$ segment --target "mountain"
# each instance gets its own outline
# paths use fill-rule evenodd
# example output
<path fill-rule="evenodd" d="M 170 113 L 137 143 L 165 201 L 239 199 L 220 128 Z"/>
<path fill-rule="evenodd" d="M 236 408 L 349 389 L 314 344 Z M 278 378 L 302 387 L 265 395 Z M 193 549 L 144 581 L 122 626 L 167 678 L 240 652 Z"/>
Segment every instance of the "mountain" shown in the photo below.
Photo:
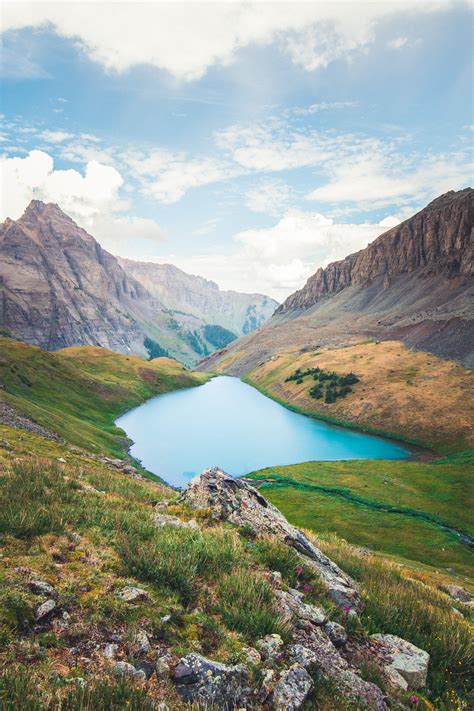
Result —
<path fill-rule="evenodd" d="M 118 259 L 126 272 L 139 282 L 154 296 L 169 309 L 190 314 L 202 320 L 204 324 L 216 324 L 238 336 L 245 335 L 255 330 L 271 317 L 279 303 L 267 296 L 256 293 L 249 294 L 232 291 L 220 290 L 215 282 L 185 272 L 170 264 L 160 264 L 134 261 L 127 259 Z"/>
<path fill-rule="evenodd" d="M 470 365 L 474 364 L 473 293 L 473 265 L 474 190 L 469 188 L 457 192 L 451 191 L 438 198 L 412 217 L 380 236 L 366 248 L 315 272 L 303 288 L 286 299 L 269 322 L 258 332 L 229 346 L 224 353 L 215 354 L 204 362 L 204 369 L 212 369 L 229 360 L 228 372 L 242 374 L 275 353 L 296 349 L 347 345 L 363 338 L 401 341 L 411 348 L 423 350 Z"/>
<path fill-rule="evenodd" d="M 118 259 L 103 249 L 93 237 L 80 227 L 56 205 L 33 200 L 18 221 L 7 219 L 0 227 L 0 328 L 16 337 L 49 350 L 78 345 L 99 345 L 119 352 L 155 356 L 168 354 L 189 365 L 235 338 L 240 332 L 258 325 L 273 311 L 276 303 L 266 297 L 235 294 L 233 298 L 224 296 L 215 285 L 167 266 L 166 303 L 160 296 L 157 288 L 151 293 L 133 274 L 129 263 L 125 271 Z M 186 279 L 208 285 L 209 295 L 202 302 L 201 313 L 196 316 L 188 310 L 173 308 L 174 304 L 183 304 Z M 213 316 L 221 311 L 229 317 L 215 322 L 210 319 L 203 321 L 202 313 L 208 307 Z M 173 279 L 176 275 L 176 296 L 173 296 Z M 216 304 L 212 305 L 212 293 L 216 295 Z M 225 323 L 234 329 L 231 333 Z"/>

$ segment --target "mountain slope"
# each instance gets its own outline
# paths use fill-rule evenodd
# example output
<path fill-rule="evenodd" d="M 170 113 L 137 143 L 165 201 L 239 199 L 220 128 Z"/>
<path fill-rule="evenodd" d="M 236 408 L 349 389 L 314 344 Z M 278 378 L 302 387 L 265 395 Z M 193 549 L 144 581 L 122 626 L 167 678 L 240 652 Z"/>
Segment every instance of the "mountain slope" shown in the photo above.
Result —
<path fill-rule="evenodd" d="M 267 296 L 256 293 L 249 294 L 232 291 L 221 290 L 215 282 L 185 272 L 172 265 L 133 261 L 128 259 L 118 259 L 126 272 L 139 282 L 154 296 L 170 310 L 191 314 L 200 319 L 206 324 L 220 326 L 239 336 L 247 334 L 258 328 L 271 317 L 278 305 L 276 301 Z"/>
<path fill-rule="evenodd" d="M 411 347 L 427 351 L 468 364 L 474 364 L 473 294 L 472 257 L 473 253 L 474 191 L 470 188 L 441 196 L 411 218 L 380 236 L 365 249 L 316 272 L 302 289 L 289 297 L 277 310 L 273 318 L 258 332 L 231 345 L 224 354 L 216 354 L 203 363 L 205 369 L 217 368 L 222 361 L 227 372 L 242 374 L 273 354 L 304 347 L 347 345 L 363 338 L 382 340 L 399 340 Z"/>
<path fill-rule="evenodd" d="M 78 345 L 96 345 L 124 353 L 158 356 L 168 354 L 189 365 L 234 339 L 240 333 L 252 330 L 270 316 L 277 304 L 267 297 L 259 295 L 243 295 L 220 291 L 216 285 L 198 277 L 193 277 L 168 265 L 164 269 L 163 289 L 157 286 L 159 280 L 144 277 L 138 262 L 136 279 L 129 261 L 125 270 L 118 259 L 103 249 L 93 237 L 81 228 L 56 205 L 33 200 L 18 221 L 7 219 L 0 227 L 0 327 L 20 339 L 49 350 Z M 142 265 L 147 268 L 160 270 L 160 265 Z M 186 308 L 188 301 L 193 308 Z M 146 288 L 150 284 L 152 293 Z"/>

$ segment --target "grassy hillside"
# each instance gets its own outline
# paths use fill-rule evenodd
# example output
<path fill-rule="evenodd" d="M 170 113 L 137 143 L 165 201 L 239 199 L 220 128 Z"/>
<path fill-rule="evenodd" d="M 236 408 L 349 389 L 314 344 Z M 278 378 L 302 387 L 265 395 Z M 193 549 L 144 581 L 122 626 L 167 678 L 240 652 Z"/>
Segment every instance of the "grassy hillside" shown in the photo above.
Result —
<path fill-rule="evenodd" d="M 137 356 L 125 356 L 97 347 L 75 347 L 53 352 L 48 352 L 27 344 L 0 337 L 0 381 L 3 385 L 0 397 L 4 402 L 70 443 L 92 452 L 99 452 L 122 456 L 126 450 L 125 434 L 113 424 L 117 416 L 154 395 L 176 389 L 200 384 L 206 381 L 207 375 L 192 372 L 176 361 L 166 358 L 145 361 Z"/>
<path fill-rule="evenodd" d="M 156 663 L 165 656 L 171 668 L 182 654 L 194 651 L 229 664 L 245 660 L 244 648 L 266 633 L 288 635 L 274 604 L 272 591 L 267 582 L 270 570 L 280 570 L 286 583 L 294 585 L 298 559 L 285 545 L 250 540 L 246 531 L 216 524 L 207 511 L 195 512 L 201 530 L 158 528 L 150 522 L 153 503 L 170 497 L 170 489 L 149 481 L 136 481 L 48 438 L 3 427 L 0 436 L 9 446 L 0 447 L 0 540 L 2 551 L 0 569 L 0 707 L 6 711 L 108 711 L 131 707 L 137 711 L 151 711 L 164 701 L 171 709 L 185 709 L 166 672 L 155 672 Z M 316 542 L 360 582 L 366 605 L 361 627 L 348 631 L 356 644 L 360 636 L 379 631 L 399 634 L 430 652 L 431 660 L 428 697 L 438 710 L 468 709 L 470 631 L 466 608 L 438 589 L 442 582 L 452 581 L 450 574 L 434 577 L 372 556 L 361 557 L 357 550 L 334 536 L 321 536 Z M 30 581 L 39 579 L 53 586 L 57 611 L 46 622 L 35 622 L 35 611 L 45 598 L 33 590 Z M 340 613 L 329 603 L 318 580 L 306 570 L 307 599 L 324 606 L 332 618 L 340 621 Z M 319 680 L 307 708 L 334 711 L 334 691 Z M 147 680 L 118 679 L 113 670 L 117 660 L 129 662 L 146 671 Z M 147 597 L 131 604 L 120 599 L 119 592 L 129 585 L 144 590 Z M 167 510 L 186 521 L 192 513 L 175 503 Z M 151 644 L 147 652 L 140 651 L 137 633 L 145 631 Z M 354 711 L 356 706 L 337 700 L 338 711 Z M 434 708 L 418 692 L 418 709 Z M 105 655 L 109 644 L 116 644 L 115 661 Z M 369 667 L 362 673 L 380 682 Z M 257 681 L 262 670 L 255 668 L 252 673 Z M 407 703 L 409 693 L 399 697 Z"/>
<path fill-rule="evenodd" d="M 372 551 L 389 555 L 404 562 L 418 563 L 458 577 L 458 583 L 470 586 L 474 577 L 474 552 L 467 544 L 469 536 L 473 545 L 474 529 L 471 512 L 474 506 L 474 482 L 472 465 L 444 460 L 436 463 L 375 461 L 311 462 L 290 466 L 269 468 L 251 474 L 250 478 L 257 480 L 262 491 L 295 525 L 325 534 L 335 533 L 351 543 L 369 547 Z M 465 534 L 465 542 L 449 527 Z"/>
<path fill-rule="evenodd" d="M 428 353 L 411 351 L 399 342 L 366 342 L 342 348 L 305 352 L 293 352 L 272 357 L 247 374 L 246 380 L 269 396 L 301 412 L 368 430 L 395 435 L 409 441 L 446 453 L 468 450 L 474 448 L 474 431 L 472 427 L 472 399 L 474 392 L 474 373 L 455 362 L 440 359 Z M 332 403 L 312 397 L 309 392 L 314 383 L 311 375 L 299 380 L 286 381 L 298 368 L 303 371 L 316 367 L 342 375 L 353 372 L 359 380 L 348 394 Z"/>

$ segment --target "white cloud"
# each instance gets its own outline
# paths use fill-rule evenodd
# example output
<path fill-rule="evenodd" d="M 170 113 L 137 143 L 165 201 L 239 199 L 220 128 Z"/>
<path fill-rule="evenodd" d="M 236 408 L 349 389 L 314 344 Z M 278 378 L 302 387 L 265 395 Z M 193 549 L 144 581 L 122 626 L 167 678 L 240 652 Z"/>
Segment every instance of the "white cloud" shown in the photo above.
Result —
<path fill-rule="evenodd" d="M 219 222 L 219 218 L 211 218 L 205 222 L 197 229 L 193 230 L 192 234 L 195 236 L 204 236 L 212 233 L 215 231 L 216 227 Z"/>
<path fill-rule="evenodd" d="M 396 38 L 395 38 L 387 43 L 390 48 L 393 49 L 400 49 L 408 43 L 408 38 L 405 36 L 401 36 Z"/>
<path fill-rule="evenodd" d="M 320 266 L 324 266 L 332 261 L 343 258 L 348 254 L 364 247 L 377 236 L 386 230 L 386 226 L 374 224 L 339 224 L 320 214 L 290 210 L 270 228 L 247 230 L 236 234 L 233 239 L 236 248 L 229 254 L 214 254 L 185 257 L 170 256 L 159 258 L 159 261 L 171 261 L 181 268 L 217 281 L 221 287 L 245 292 L 260 291 L 281 300 L 305 283 L 306 279 Z"/>
<path fill-rule="evenodd" d="M 101 164 L 93 159 L 87 163 L 84 174 L 76 170 L 55 170 L 53 158 L 43 151 L 33 150 L 24 158 L 0 158 L 0 175 L 2 179 L 0 191 L 1 201 L 0 220 L 7 218 L 18 219 L 31 199 L 39 199 L 44 201 L 57 203 L 64 211 L 101 242 L 103 246 L 114 253 L 121 252 L 123 256 L 135 256 L 134 245 L 137 240 L 161 241 L 165 235 L 165 231 L 155 220 L 133 216 L 115 214 L 126 206 L 119 196 L 119 190 L 123 184 L 123 178 L 115 168 Z"/>
<path fill-rule="evenodd" d="M 54 131 L 50 130 L 45 130 L 39 135 L 43 140 L 49 143 L 61 143 L 68 139 L 73 138 L 73 134 L 66 132 L 58 130 Z"/>
<path fill-rule="evenodd" d="M 305 107 L 295 107 L 288 113 L 304 116 L 316 114 L 322 111 L 337 110 L 356 107 L 359 102 L 351 101 L 339 101 L 337 102 L 325 102 L 315 103 Z"/>
<path fill-rule="evenodd" d="M 188 190 L 234 177 L 237 173 L 236 168 L 216 158 L 201 157 L 191 158 L 184 153 L 174 153 L 165 149 L 154 151 L 146 157 L 140 154 L 134 153 L 126 153 L 123 157 L 141 183 L 143 193 L 155 198 L 166 205 L 179 201 Z"/>
<path fill-rule="evenodd" d="M 371 150 L 367 151 L 364 146 L 353 156 L 340 163 L 334 161 L 327 166 L 330 176 L 329 182 L 307 195 L 307 199 L 325 203 L 353 205 L 355 210 L 371 209 L 394 205 L 402 206 L 406 204 L 425 202 L 448 190 L 462 188 L 471 181 L 472 169 L 468 154 L 459 151 L 454 153 L 423 156 L 398 154 L 392 147 L 374 143 Z"/>
<path fill-rule="evenodd" d="M 109 70 L 124 71 L 135 65 L 148 64 L 164 69 L 179 79 L 188 81 L 200 79 L 211 66 L 230 64 L 239 50 L 250 45 L 267 45 L 275 41 L 295 63 L 310 71 L 326 66 L 331 62 L 368 46 L 375 36 L 378 22 L 395 13 L 405 13 L 413 9 L 413 4 L 403 0 L 385 0 L 377 2 L 351 1 L 343 3 L 303 2 L 281 2 L 164 3 L 160 2 L 138 3 L 76 2 L 5 2 L 3 9 L 3 26 L 5 30 L 42 25 L 50 22 L 61 36 L 74 39 L 88 56 Z M 446 2 L 420 0 L 416 3 L 415 12 L 435 10 L 446 6 Z"/>
<path fill-rule="evenodd" d="M 281 181 L 275 180 L 262 182 L 264 183 L 247 191 L 245 195 L 245 203 L 248 208 L 257 213 L 262 213 L 274 216 L 279 216 L 285 212 L 289 207 L 294 196 L 294 192 L 291 187 Z"/>
<path fill-rule="evenodd" d="M 29 201 L 34 198 L 57 203 L 72 217 L 88 218 L 115 207 L 118 201 L 118 190 L 123 182 L 121 175 L 114 168 L 92 161 L 87 164 L 84 175 L 75 170 L 55 170 L 53 158 L 43 151 L 33 150 L 24 158 L 14 157 L 1 159 L 0 167 L 2 180 L 2 219 L 8 216 L 16 220 L 22 213 Z"/>

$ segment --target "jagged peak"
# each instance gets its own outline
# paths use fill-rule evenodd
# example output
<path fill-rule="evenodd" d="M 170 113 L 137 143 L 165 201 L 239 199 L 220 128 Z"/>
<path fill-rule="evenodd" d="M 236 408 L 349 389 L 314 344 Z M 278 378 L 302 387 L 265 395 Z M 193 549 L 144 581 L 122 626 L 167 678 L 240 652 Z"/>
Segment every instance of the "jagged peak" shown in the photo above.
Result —
<path fill-rule="evenodd" d="M 29 203 L 20 219 L 21 220 L 27 222 L 35 221 L 39 219 L 57 219 L 66 220 L 71 223 L 76 224 L 61 208 L 58 204 L 50 202 L 51 203 L 46 203 L 38 199 L 33 199 Z"/>

